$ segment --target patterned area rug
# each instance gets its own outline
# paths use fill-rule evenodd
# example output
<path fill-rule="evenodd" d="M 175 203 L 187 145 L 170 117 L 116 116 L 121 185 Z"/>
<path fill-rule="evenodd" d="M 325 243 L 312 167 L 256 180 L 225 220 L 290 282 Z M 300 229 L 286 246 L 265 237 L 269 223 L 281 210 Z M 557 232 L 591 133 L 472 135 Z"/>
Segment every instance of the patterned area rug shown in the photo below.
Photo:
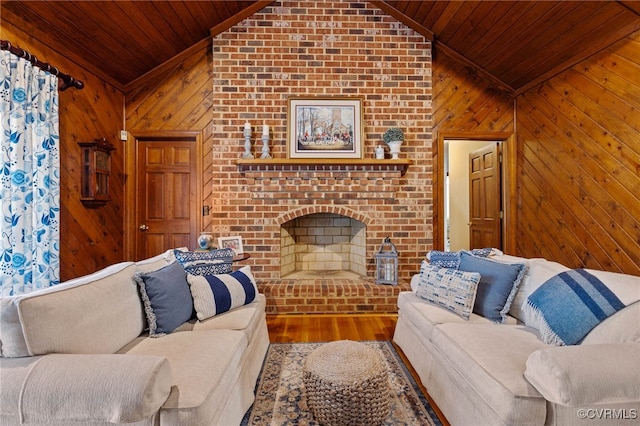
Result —
<path fill-rule="evenodd" d="M 292 425 L 317 425 L 307 407 L 302 378 L 302 370 L 306 356 L 324 343 L 272 343 L 269 348 L 256 388 L 256 400 L 243 419 L 241 426 L 269 425 L 273 426 Z M 378 351 L 386 365 L 389 375 L 391 406 L 389 415 L 383 425 L 402 426 L 400 425 L 414 426 L 421 425 L 442 426 L 439 420 L 400 358 L 391 342 L 379 341 L 365 341 L 364 343 Z"/>

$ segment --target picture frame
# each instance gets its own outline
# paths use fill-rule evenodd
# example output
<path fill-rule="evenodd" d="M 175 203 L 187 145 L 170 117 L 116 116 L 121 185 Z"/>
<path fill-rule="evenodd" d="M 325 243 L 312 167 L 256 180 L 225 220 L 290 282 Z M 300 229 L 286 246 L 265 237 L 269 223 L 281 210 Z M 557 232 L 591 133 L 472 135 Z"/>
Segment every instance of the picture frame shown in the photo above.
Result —
<path fill-rule="evenodd" d="M 242 238 L 241 236 L 230 236 L 226 237 L 218 237 L 218 244 L 219 248 L 231 248 L 236 256 L 244 253 L 243 249 Z"/>
<path fill-rule="evenodd" d="M 287 157 L 291 159 L 305 158 L 346 159 L 363 159 L 363 121 L 362 98 L 354 97 L 290 97 L 288 101 L 287 122 Z"/>

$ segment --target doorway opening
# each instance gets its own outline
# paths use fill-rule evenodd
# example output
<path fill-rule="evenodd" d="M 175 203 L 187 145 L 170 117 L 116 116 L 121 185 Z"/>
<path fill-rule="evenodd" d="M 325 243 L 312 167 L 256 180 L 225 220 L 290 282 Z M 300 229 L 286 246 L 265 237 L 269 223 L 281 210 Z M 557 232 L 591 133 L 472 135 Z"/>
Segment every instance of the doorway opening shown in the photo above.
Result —
<path fill-rule="evenodd" d="M 445 215 L 444 242 L 446 251 L 469 250 L 475 248 L 481 248 L 477 244 L 487 244 L 496 248 L 501 248 L 501 240 L 499 231 L 494 240 L 478 242 L 478 238 L 474 239 L 472 227 L 474 221 L 480 216 L 500 219 L 502 204 L 502 194 L 498 176 L 498 194 L 486 194 L 494 188 L 485 188 L 484 181 L 474 186 L 473 171 L 470 156 L 481 151 L 501 145 L 501 141 L 476 140 L 444 140 L 445 152 L 445 180 L 444 191 Z M 482 190 L 482 194 L 473 194 L 473 190 L 477 191 Z M 484 203 L 490 198 L 492 203 Z M 499 169 L 499 158 L 497 158 L 497 164 Z M 486 211 L 489 207 L 494 211 Z M 495 211 L 496 203 L 498 211 Z M 474 209 L 477 213 L 473 213 Z"/>
<path fill-rule="evenodd" d="M 434 184 L 434 191 L 437 195 L 434 218 L 434 248 L 449 251 L 465 250 L 492 246 L 504 251 L 515 246 L 513 236 L 508 231 L 514 221 L 511 206 L 516 201 L 512 200 L 514 184 L 514 160 L 509 143 L 512 138 L 512 134 L 496 133 L 481 134 L 465 133 L 439 134 L 436 154 L 437 174 Z"/>

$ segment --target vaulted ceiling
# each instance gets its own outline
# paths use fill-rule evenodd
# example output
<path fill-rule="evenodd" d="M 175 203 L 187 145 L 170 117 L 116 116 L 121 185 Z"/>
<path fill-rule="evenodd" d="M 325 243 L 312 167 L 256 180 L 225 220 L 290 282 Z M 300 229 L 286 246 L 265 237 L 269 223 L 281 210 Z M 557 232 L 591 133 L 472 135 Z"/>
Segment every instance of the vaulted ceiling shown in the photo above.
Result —
<path fill-rule="evenodd" d="M 640 29 L 640 1 L 415 1 L 398 1 L 387 0 L 369 2 L 434 42 L 435 53 L 450 55 L 472 67 L 501 87 L 516 93 L 548 78 Z M 279 3 L 286 8 L 286 2 L 258 1 L 196 1 L 192 0 L 148 1 L 15 1 L 1 1 L 1 19 L 20 27 L 25 26 L 33 37 L 118 87 L 124 87 L 203 39 L 223 31 L 265 7 Z M 9 40 L 19 46 L 19 40 Z"/>

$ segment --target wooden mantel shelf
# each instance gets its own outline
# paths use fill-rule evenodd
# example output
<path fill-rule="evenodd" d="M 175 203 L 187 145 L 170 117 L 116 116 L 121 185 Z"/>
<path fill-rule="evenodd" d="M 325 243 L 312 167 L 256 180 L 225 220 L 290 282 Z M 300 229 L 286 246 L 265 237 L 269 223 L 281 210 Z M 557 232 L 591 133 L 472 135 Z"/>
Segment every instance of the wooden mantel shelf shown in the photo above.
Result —
<path fill-rule="evenodd" d="M 276 158 L 272 159 L 238 159 L 237 162 L 240 173 L 256 171 L 352 171 L 368 171 L 380 172 L 391 171 L 399 172 L 404 175 L 409 165 L 413 164 L 412 160 L 406 159 L 400 159 L 396 160 L 388 159 L 381 160 L 371 159 L 297 159 Z"/>

